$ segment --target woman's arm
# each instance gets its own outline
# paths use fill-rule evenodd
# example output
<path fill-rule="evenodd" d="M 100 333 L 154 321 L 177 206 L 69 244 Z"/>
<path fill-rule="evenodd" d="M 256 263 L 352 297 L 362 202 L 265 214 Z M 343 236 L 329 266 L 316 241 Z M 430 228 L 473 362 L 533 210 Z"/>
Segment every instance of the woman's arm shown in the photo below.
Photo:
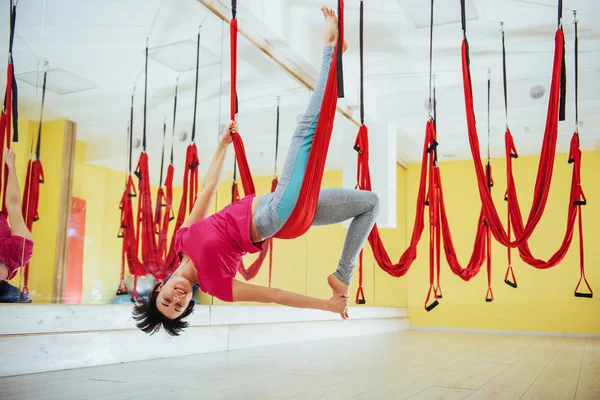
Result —
<path fill-rule="evenodd" d="M 189 215 L 185 220 L 181 227 L 186 227 L 190 225 L 194 222 L 205 218 L 209 215 L 211 206 L 219 184 L 224 162 L 228 148 L 232 141 L 231 132 L 237 132 L 237 124 L 231 120 L 224 129 L 216 150 L 205 176 L 201 191 L 196 200 L 193 208 Z"/>
<path fill-rule="evenodd" d="M 263 303 L 274 303 L 296 308 L 305 308 L 329 311 L 336 313 L 343 313 L 348 304 L 348 297 L 334 297 L 328 300 L 319 299 L 274 288 L 264 287 L 242 282 L 234 279 L 232 282 L 233 297 L 234 301 L 251 301 Z"/>
<path fill-rule="evenodd" d="M 18 180 L 16 175 L 15 154 L 11 149 L 6 149 L 4 158 L 8 171 L 6 194 L 6 207 L 8 212 L 8 216 L 10 221 L 11 233 L 18 236 L 31 240 L 33 240 L 33 236 L 27 227 L 22 215 L 21 198 L 20 190 Z"/>

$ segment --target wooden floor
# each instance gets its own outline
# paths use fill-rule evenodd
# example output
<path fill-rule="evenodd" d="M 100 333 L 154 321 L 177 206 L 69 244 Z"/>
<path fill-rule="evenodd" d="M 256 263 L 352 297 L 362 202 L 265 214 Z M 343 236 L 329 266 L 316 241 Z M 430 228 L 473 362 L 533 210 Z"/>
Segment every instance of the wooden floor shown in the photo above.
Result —
<path fill-rule="evenodd" d="M 524 399 L 600 399 L 600 340 L 551 337 L 490 335 L 461 333 L 409 331 L 400 333 L 276 346 L 202 355 L 4 378 L 0 379 L 0 399 L 61 399 L 232 399 L 249 400 L 286 398 L 297 399 Z"/>

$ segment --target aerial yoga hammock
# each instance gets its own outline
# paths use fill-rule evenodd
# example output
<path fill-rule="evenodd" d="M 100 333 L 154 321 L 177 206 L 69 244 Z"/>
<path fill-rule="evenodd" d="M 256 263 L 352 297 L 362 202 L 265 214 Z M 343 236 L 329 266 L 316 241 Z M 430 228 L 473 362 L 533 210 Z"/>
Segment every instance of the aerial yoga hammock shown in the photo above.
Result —
<path fill-rule="evenodd" d="M 33 230 L 33 223 L 39 220 L 38 210 L 40 195 L 40 184 L 44 184 L 44 176 L 43 169 L 40 157 L 41 151 L 41 138 L 44 106 L 45 100 L 47 77 L 47 65 L 43 74 L 42 95 L 40 113 L 40 118 L 38 128 L 35 154 L 33 151 L 34 138 L 32 136 L 30 155 L 27 166 L 26 179 L 24 189 L 22 205 L 22 212 L 25 223 L 31 233 Z M 28 286 L 30 265 L 28 261 L 24 268 L 23 277 L 23 293 L 28 294 L 30 290 Z"/>
<path fill-rule="evenodd" d="M 324 96 L 305 173 L 297 203 L 282 229 L 274 236 L 281 239 L 291 239 L 303 235 L 310 227 L 314 219 L 325 165 L 326 157 L 331 137 L 338 96 L 343 98 L 342 56 L 342 45 L 344 41 L 344 0 L 338 0 L 338 11 L 339 33 L 337 51 L 333 57 L 332 67 L 330 71 Z M 237 107 L 236 75 L 237 65 L 237 41 L 238 27 L 236 15 L 237 11 L 237 0 L 232 0 L 232 18 L 230 23 L 231 61 L 231 95 L 230 114 L 231 120 L 235 120 Z M 236 132 L 232 135 L 236 158 L 245 195 L 256 193 L 243 142 L 240 134 Z"/>
<path fill-rule="evenodd" d="M 440 260 L 441 240 L 443 236 L 446 258 L 452 271 L 462 279 L 467 281 L 477 274 L 486 258 L 487 245 L 488 241 L 486 237 L 487 228 L 481 211 L 473 253 L 466 268 L 460 266 L 454 249 L 446 215 L 439 169 L 437 161 L 436 109 L 434 79 L 432 72 L 433 2 L 431 2 L 430 38 L 430 73 L 429 106 L 430 118 L 427 123 L 422 155 L 420 180 L 414 224 L 410 244 L 396 264 L 392 263 L 382 242 L 376 224 L 368 237 L 375 259 L 380 267 L 389 274 L 396 277 L 404 276 L 417 256 L 417 247 L 424 228 L 424 214 L 425 206 L 429 206 L 430 248 L 430 284 L 424 308 L 429 312 L 439 304 L 437 300 L 442 297 L 440 282 Z M 360 25 L 361 97 L 360 101 L 361 125 L 353 148 L 358 152 L 357 173 L 357 189 L 372 190 L 369 166 L 369 154 L 368 129 L 364 122 L 363 57 L 363 4 L 361 0 L 360 15 Z M 362 256 L 359 268 L 359 285 L 356 296 L 356 303 L 365 304 L 364 292 L 362 285 Z M 491 299 L 491 291 L 488 284 L 488 298 Z M 437 284 L 434 284 L 436 272 L 437 270 Z M 429 304 L 431 295 L 435 300 Z"/>
<path fill-rule="evenodd" d="M 269 269 L 268 286 L 271 287 L 272 278 L 273 256 L 273 238 L 267 238 L 263 244 L 263 247 L 255 261 L 246 269 L 242 258 L 238 271 L 246 281 L 248 281 L 256 277 L 267 255 L 269 255 Z M 275 153 L 273 177 L 271 184 L 271 194 L 275 191 L 278 183 L 277 174 L 277 167 L 279 136 L 280 108 L 280 96 L 277 97 L 276 122 L 276 130 Z M 232 194 L 232 202 L 240 200 L 239 191 L 235 177 L 236 175 L 235 162 L 234 165 L 234 174 Z"/>
<path fill-rule="evenodd" d="M 545 269 L 558 265 L 564 258 L 570 246 L 573 235 L 575 220 L 578 215 L 580 242 L 580 281 L 575 291 L 576 297 L 589 297 L 592 293 L 585 277 L 582 232 L 581 207 L 587 203 L 581 187 L 581 154 L 577 127 L 572 137 L 569 155 L 569 161 L 573 166 L 566 231 L 560 248 L 546 261 L 535 258 L 531 253 L 527 242 L 541 218 L 547 201 L 554 164 L 558 132 L 558 119 L 564 120 L 564 109 L 566 78 L 564 55 L 564 34 L 562 28 L 562 0 L 558 4 L 558 27 L 555 38 L 555 48 L 552 79 L 549 100 L 548 113 L 531 210 L 525 226 L 522 218 L 512 174 L 512 160 L 517 154 L 508 125 L 505 140 L 507 159 L 507 180 L 508 186 L 505 198 L 508 202 L 510 224 L 516 240 L 511 241 L 509 234 L 505 231 L 490 194 L 485 188 L 485 177 L 481 166 L 478 140 L 473 107 L 472 85 L 470 77 L 470 72 L 464 0 L 461 0 L 462 27 L 464 37 L 462 47 L 463 80 L 469 140 L 482 203 L 490 228 L 496 240 L 505 246 L 519 249 L 519 255 L 524 262 L 538 269 Z M 579 293 L 578 289 L 583 280 L 591 293 Z M 575 60 L 577 78 L 577 36 L 575 40 L 576 45 Z M 510 267 L 504 280 L 516 284 L 516 282 L 508 280 L 508 272 L 514 273 Z M 577 81 L 576 83 L 576 115 L 577 111 Z"/>
<path fill-rule="evenodd" d="M 199 163 L 198 152 L 195 142 L 199 68 L 200 30 L 197 37 L 196 71 L 193 124 L 191 138 L 191 144 L 187 146 L 183 180 L 183 189 L 174 229 L 170 242 L 168 240 L 168 230 L 170 221 L 174 219 L 173 212 L 173 194 L 174 156 L 173 151 L 177 104 L 177 84 L 175 90 L 170 161 L 162 190 L 162 172 L 164 168 L 164 138 L 166 134 L 166 122 L 163 126 L 163 152 L 161 164 L 160 186 L 157 194 L 156 211 L 153 215 L 152 209 L 148 163 L 148 156 L 146 152 L 146 117 L 148 46 L 146 50 L 144 110 L 143 151 L 140 155 L 135 174 L 139 179 L 139 188 L 137 192 L 131 175 L 133 103 L 133 95 L 131 111 L 129 135 L 129 172 L 125 191 L 121 200 L 121 228 L 119 236 L 123 238 L 121 279 L 117 294 L 128 293 L 124 278 L 125 264 L 129 265 L 130 272 L 134 277 L 134 287 L 132 293 L 132 301 L 136 301 L 138 296 L 136 288 L 138 278 L 150 273 L 159 281 L 164 281 L 177 267 L 179 260 L 174 244 L 175 233 L 183 223 L 188 212 L 192 208 L 198 193 L 198 167 Z M 138 203 L 137 224 L 134 224 L 133 209 L 131 198 L 136 196 L 140 194 Z M 142 249 L 142 260 L 139 257 L 140 238 Z"/>

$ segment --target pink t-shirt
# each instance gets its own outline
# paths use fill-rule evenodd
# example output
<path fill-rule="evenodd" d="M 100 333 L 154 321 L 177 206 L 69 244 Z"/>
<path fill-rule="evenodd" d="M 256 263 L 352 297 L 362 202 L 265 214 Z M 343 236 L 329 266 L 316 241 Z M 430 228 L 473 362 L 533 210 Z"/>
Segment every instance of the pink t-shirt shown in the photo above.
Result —
<path fill-rule="evenodd" d="M 255 195 L 250 195 L 226 207 L 221 211 L 206 218 L 195 222 L 188 227 L 179 229 L 176 234 L 175 241 L 175 248 L 178 253 L 186 254 L 193 262 L 198 272 L 199 285 L 201 290 L 222 300 L 228 302 L 233 302 L 232 287 L 232 281 L 236 275 L 242 256 L 248 253 L 255 253 L 261 250 L 262 242 L 253 244 L 250 235 L 250 227 L 252 211 L 252 201 Z"/>
<path fill-rule="evenodd" d="M 27 264 L 31 260 L 34 245 L 33 241 L 24 238 L 20 236 L 12 235 L 11 229 L 7 221 L 4 216 L 0 213 L 0 261 L 4 263 L 8 269 L 8 281 L 16 275 L 19 268 Z"/>

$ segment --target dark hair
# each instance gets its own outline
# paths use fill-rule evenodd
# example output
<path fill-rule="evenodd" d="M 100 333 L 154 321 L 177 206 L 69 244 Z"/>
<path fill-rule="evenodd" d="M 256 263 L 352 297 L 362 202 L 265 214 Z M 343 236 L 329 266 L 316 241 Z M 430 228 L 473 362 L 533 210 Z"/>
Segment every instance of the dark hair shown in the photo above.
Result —
<path fill-rule="evenodd" d="M 192 298 L 182 315 L 174 319 L 170 319 L 163 315 L 158 309 L 156 305 L 158 294 L 156 290 L 161 283 L 157 283 L 147 297 L 142 298 L 134 305 L 133 314 L 133 318 L 137 321 L 136 326 L 142 331 L 151 335 L 159 331 L 162 326 L 167 334 L 171 336 L 178 336 L 181 331 L 189 326 L 188 322 L 182 320 L 193 312 L 195 302 Z"/>

